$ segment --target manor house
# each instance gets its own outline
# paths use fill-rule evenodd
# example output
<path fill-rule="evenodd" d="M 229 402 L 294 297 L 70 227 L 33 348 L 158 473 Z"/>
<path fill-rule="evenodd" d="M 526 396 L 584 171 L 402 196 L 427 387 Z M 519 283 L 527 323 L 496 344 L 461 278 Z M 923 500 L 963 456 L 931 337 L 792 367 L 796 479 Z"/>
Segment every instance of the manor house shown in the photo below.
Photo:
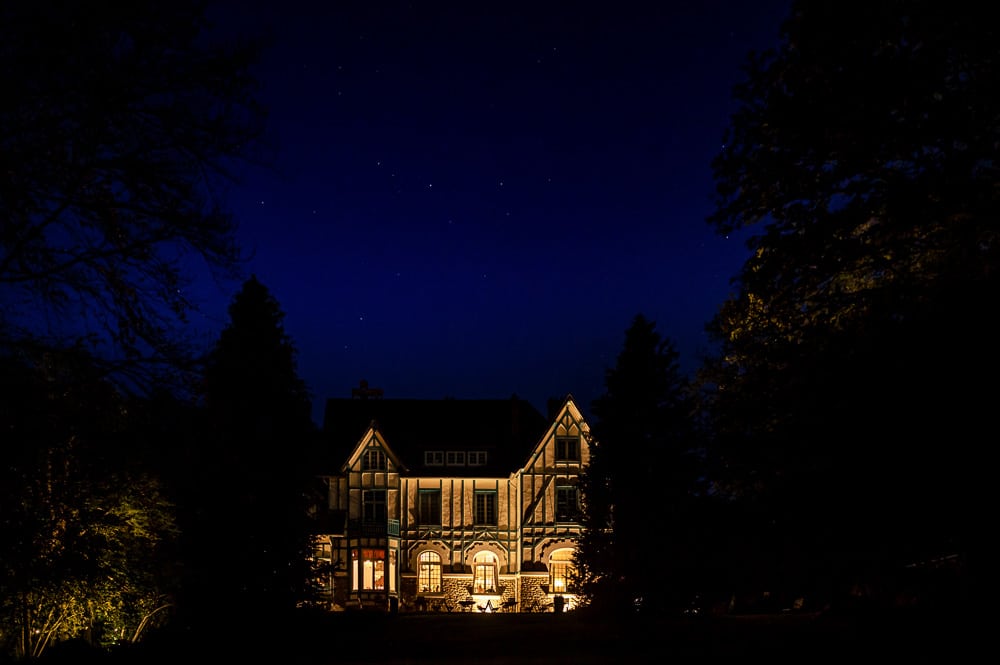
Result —
<path fill-rule="evenodd" d="M 315 555 L 329 570 L 320 581 L 326 601 L 332 609 L 374 608 L 389 611 L 548 611 L 573 609 L 578 599 L 572 594 L 573 552 L 581 530 L 579 477 L 589 458 L 590 429 L 570 395 L 550 407 L 547 417 L 522 399 L 386 399 L 363 383 L 350 398 L 327 400 L 323 426 L 324 444 L 332 455 L 322 479 L 327 501 L 316 517 L 321 528 L 315 542 Z"/>

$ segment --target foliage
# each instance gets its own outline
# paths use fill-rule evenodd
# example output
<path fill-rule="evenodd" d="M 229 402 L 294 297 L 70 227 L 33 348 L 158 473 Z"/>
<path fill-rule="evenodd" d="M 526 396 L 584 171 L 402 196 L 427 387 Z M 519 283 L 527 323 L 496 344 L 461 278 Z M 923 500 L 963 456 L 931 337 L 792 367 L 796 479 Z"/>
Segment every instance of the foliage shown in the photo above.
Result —
<path fill-rule="evenodd" d="M 309 393 L 296 371 L 295 347 L 283 327 L 284 314 L 275 298 L 255 277 L 249 278 L 231 302 L 229 325 L 224 329 L 206 362 L 204 389 L 204 424 L 192 473 L 194 481 L 184 502 L 197 510 L 187 515 L 188 551 L 186 558 L 192 561 L 192 575 L 186 581 L 186 605 L 192 621 L 215 621 L 217 613 L 198 617 L 199 610 L 211 610 L 220 594 L 232 600 L 234 617 L 286 612 L 304 598 L 311 576 L 306 559 L 311 555 L 307 508 L 313 499 L 307 494 L 314 485 L 310 466 L 313 431 Z"/>
<path fill-rule="evenodd" d="M 997 152 L 1000 114 L 995 24 L 975 5 L 939 7 L 929 3 L 796 3 L 782 30 L 782 48 L 750 58 L 723 150 L 714 161 L 718 206 L 709 221 L 721 233 L 749 231 L 752 254 L 735 281 L 739 293 L 723 305 L 709 329 L 721 343 L 721 357 L 705 366 L 701 379 L 714 432 L 715 479 L 729 496 L 758 503 L 771 526 L 758 553 L 760 564 L 775 563 L 769 583 L 830 595 L 850 585 L 883 581 L 904 565 L 939 553 L 967 552 L 971 532 L 969 512 L 975 497 L 976 431 L 992 426 L 984 418 L 997 392 L 977 379 L 998 369 L 988 332 L 998 300 Z"/>
<path fill-rule="evenodd" d="M 123 6 L 111 3 L 5 2 L 0 7 L 0 189 L 0 343 L 36 359 L 48 350 L 87 343 L 98 360 L 139 380 L 138 367 L 187 368 L 188 353 L 171 328 L 193 307 L 185 286 L 193 270 L 233 272 L 238 259 L 233 221 L 220 202 L 225 183 L 236 175 L 236 165 L 252 158 L 264 115 L 253 98 L 254 84 L 248 72 L 256 47 L 210 43 L 201 1 L 189 0 L 167 4 L 142 0 Z"/>
<path fill-rule="evenodd" d="M 728 336 L 800 341 L 813 331 L 850 330 L 870 314 L 881 315 L 886 308 L 903 317 L 954 286 L 987 278 L 997 260 L 998 244 L 996 179 L 997 86 L 1000 81 L 993 23 L 970 7 L 970 12 L 938 11 L 921 2 L 871 3 L 799 3 L 784 27 L 785 42 L 782 51 L 750 59 L 746 82 L 735 91 L 742 107 L 733 117 L 724 148 L 713 163 L 718 191 L 718 208 L 709 220 L 722 234 L 765 222 L 764 232 L 751 243 L 756 252 L 741 272 L 742 298 L 735 306 L 738 320 L 722 315 Z"/>
<path fill-rule="evenodd" d="M 4 651 L 19 656 L 37 657 L 56 642 L 83 637 L 95 643 L 139 640 L 144 630 L 167 616 L 161 611 L 172 588 L 167 558 L 175 531 L 173 507 L 161 491 L 160 485 L 131 454 L 136 447 L 126 404 L 108 384 L 98 378 L 86 357 L 62 358 L 43 372 L 8 358 L 3 360 L 1 420 L 5 434 L 5 460 L 0 474 L 0 628 Z"/>
<path fill-rule="evenodd" d="M 605 609 L 678 607 L 691 591 L 694 524 L 690 521 L 694 497 L 699 492 L 697 445 L 687 381 L 678 368 L 678 354 L 672 342 L 655 331 L 655 324 L 638 314 L 627 331 L 615 368 L 606 371 L 606 392 L 593 403 L 595 422 L 590 462 L 583 473 L 584 528 L 576 558 L 583 592 L 592 606 Z M 664 533 L 656 547 L 650 547 L 650 533 Z"/>

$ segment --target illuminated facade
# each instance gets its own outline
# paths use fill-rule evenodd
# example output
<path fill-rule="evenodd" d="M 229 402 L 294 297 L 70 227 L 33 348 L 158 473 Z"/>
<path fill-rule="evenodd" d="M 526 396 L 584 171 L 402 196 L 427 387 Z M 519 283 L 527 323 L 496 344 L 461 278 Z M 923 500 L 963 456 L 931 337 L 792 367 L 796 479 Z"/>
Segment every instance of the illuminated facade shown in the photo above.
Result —
<path fill-rule="evenodd" d="M 317 582 L 332 609 L 366 608 L 405 611 L 552 611 L 554 607 L 573 608 L 577 599 L 572 593 L 573 553 L 580 530 L 579 474 L 589 459 L 589 427 L 570 396 L 554 408 L 548 420 L 524 400 L 415 400 L 362 397 L 328 400 L 323 430 L 333 455 L 330 472 L 322 476 L 328 501 L 317 512 L 317 523 L 324 525 L 315 542 L 315 556 L 330 568 Z"/>

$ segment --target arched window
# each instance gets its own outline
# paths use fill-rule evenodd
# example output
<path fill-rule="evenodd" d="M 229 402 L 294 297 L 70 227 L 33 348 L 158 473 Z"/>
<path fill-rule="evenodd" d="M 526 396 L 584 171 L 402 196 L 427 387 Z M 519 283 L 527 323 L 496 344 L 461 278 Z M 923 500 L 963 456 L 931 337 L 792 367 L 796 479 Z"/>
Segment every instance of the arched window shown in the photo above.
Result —
<path fill-rule="evenodd" d="M 441 593 L 441 558 L 438 553 L 430 551 L 425 551 L 420 554 L 418 560 L 418 593 Z"/>
<path fill-rule="evenodd" d="M 483 551 L 475 555 L 473 561 L 474 582 L 473 583 L 474 593 L 481 594 L 494 594 L 498 593 L 497 571 L 498 567 L 498 560 L 495 554 Z"/>
<path fill-rule="evenodd" d="M 575 568 L 573 564 L 573 549 L 561 549 L 553 552 L 550 557 L 549 569 L 550 573 L 550 589 L 552 593 L 565 593 L 569 591 L 575 574 Z"/>

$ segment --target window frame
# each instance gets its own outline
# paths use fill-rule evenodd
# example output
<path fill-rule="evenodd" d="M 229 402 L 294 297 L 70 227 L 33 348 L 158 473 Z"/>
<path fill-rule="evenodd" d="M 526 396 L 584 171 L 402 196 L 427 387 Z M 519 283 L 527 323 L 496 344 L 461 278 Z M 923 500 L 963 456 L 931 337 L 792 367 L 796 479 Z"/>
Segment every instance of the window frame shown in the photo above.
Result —
<path fill-rule="evenodd" d="M 576 571 L 573 550 L 557 550 L 550 555 L 549 564 L 549 585 L 550 593 L 560 594 L 572 592 L 572 579 Z M 563 558 L 562 554 L 569 551 L 569 558 Z"/>
<path fill-rule="evenodd" d="M 580 440 L 580 436 L 559 436 L 555 438 L 555 462 L 561 462 L 572 463 L 581 461 Z"/>
<path fill-rule="evenodd" d="M 473 517 L 474 526 L 498 526 L 498 492 L 495 490 L 474 490 Z"/>
<path fill-rule="evenodd" d="M 491 552 L 480 552 L 474 556 L 472 565 L 473 571 L 473 593 L 478 594 L 495 595 L 499 594 L 499 580 L 498 576 L 499 568 L 499 561 L 496 555 Z"/>
<path fill-rule="evenodd" d="M 385 591 L 386 585 L 386 554 L 384 549 L 372 548 L 351 548 L 352 566 L 352 591 Z"/>
<path fill-rule="evenodd" d="M 444 466 L 444 451 L 438 450 L 429 450 L 424 452 L 424 466 Z"/>
<path fill-rule="evenodd" d="M 580 517 L 579 488 L 575 485 L 557 485 L 555 488 L 555 522 L 578 522 Z M 563 497 L 569 497 L 567 500 Z M 566 503 L 572 504 L 567 506 Z"/>
<path fill-rule="evenodd" d="M 446 451 L 445 456 L 445 466 L 466 466 L 466 455 L 465 451 Z"/>
<path fill-rule="evenodd" d="M 388 519 L 387 506 L 387 491 L 384 489 L 362 489 L 362 523 L 370 525 L 377 524 L 385 525 Z"/>
<path fill-rule="evenodd" d="M 362 471 L 383 471 L 387 469 L 387 458 L 385 454 L 380 448 L 373 447 L 365 450 L 362 456 Z"/>
<path fill-rule="evenodd" d="M 440 488 L 428 488 L 424 489 L 418 489 L 417 496 L 417 522 L 418 526 L 441 526 L 443 517 L 442 504 L 442 493 Z M 430 512 L 436 512 L 436 520 L 434 515 L 425 515 L 425 506 L 424 497 L 427 497 L 431 504 L 435 504 L 428 507 Z M 430 499 L 430 497 L 436 497 L 436 499 Z"/>
<path fill-rule="evenodd" d="M 418 558 L 417 595 L 436 594 L 441 594 L 443 591 L 442 576 L 442 558 L 440 554 L 432 550 L 426 550 L 419 553 Z"/>
<path fill-rule="evenodd" d="M 467 461 L 467 466 L 485 466 L 487 463 L 487 451 L 467 451 L 466 459 Z"/>

